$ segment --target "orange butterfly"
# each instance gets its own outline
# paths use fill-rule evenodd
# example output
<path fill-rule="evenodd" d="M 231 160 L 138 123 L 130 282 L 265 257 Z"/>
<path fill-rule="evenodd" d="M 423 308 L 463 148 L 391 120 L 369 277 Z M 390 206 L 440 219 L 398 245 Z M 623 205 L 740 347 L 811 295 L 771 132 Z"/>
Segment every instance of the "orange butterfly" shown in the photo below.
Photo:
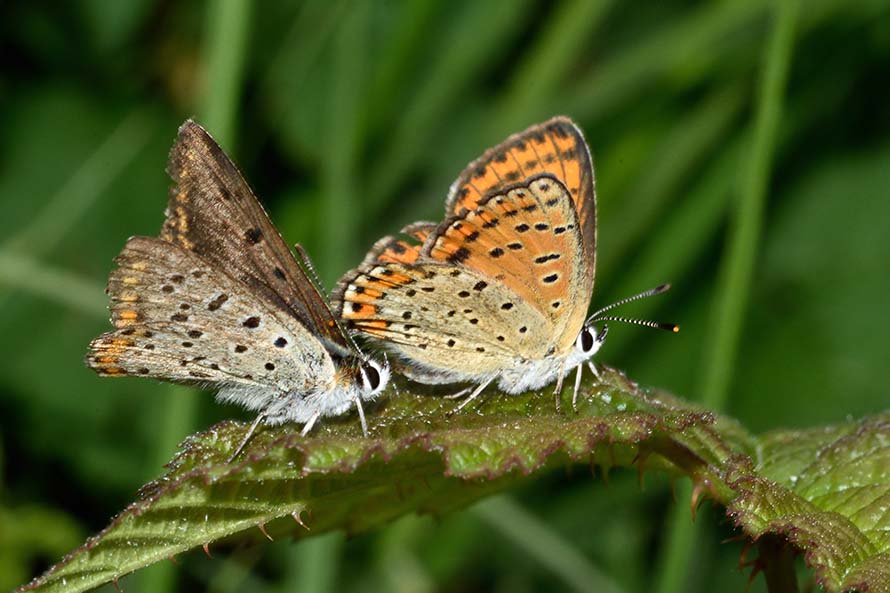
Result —
<path fill-rule="evenodd" d="M 494 380 L 502 391 L 515 394 L 557 381 L 557 395 L 566 374 L 576 369 L 573 408 L 576 404 L 583 362 L 597 372 L 590 359 L 606 339 L 607 325 L 598 331 L 594 323 L 614 320 L 677 331 L 677 326 L 604 315 L 616 306 L 668 290 L 668 284 L 630 297 L 587 316 L 595 275 L 596 218 L 594 173 L 589 149 L 579 128 L 567 118 L 558 117 L 508 138 L 468 166 L 452 186 L 445 206 L 449 216 L 440 224 L 418 222 L 404 229 L 405 239 L 386 237 L 376 243 L 358 268 L 343 276 L 334 297 L 335 310 L 348 326 L 373 338 L 399 357 L 404 375 L 423 383 L 471 382 L 478 385 L 458 409 L 479 395 Z"/>

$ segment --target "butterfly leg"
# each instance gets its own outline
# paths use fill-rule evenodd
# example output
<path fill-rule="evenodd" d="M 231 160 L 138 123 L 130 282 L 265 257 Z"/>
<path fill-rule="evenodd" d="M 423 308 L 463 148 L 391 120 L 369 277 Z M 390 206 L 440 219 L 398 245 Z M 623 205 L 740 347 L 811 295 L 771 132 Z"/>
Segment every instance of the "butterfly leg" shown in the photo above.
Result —
<path fill-rule="evenodd" d="M 583 365 L 579 364 L 576 368 L 576 374 L 573 392 L 572 403 L 573 412 L 578 413 L 577 402 L 578 392 L 579 392 L 582 375 Z"/>
<path fill-rule="evenodd" d="M 465 388 L 453 394 L 443 396 L 444 399 L 457 399 L 461 397 L 472 390 L 472 388 Z"/>
<path fill-rule="evenodd" d="M 598 381 L 602 381 L 601 375 L 599 374 L 598 370 L 595 365 L 592 361 L 588 361 L 588 366 L 592 372 L 596 377 Z"/>
<path fill-rule="evenodd" d="M 316 413 L 312 415 L 309 419 L 304 425 L 303 429 L 301 431 L 301 436 L 305 436 L 309 433 L 320 416 L 320 412 L 316 412 Z"/>
<path fill-rule="evenodd" d="M 353 400 L 357 409 L 364 437 L 368 437 L 368 429 L 366 420 L 362 405 L 359 398 L 355 396 L 354 400 Z"/>
<path fill-rule="evenodd" d="M 555 404 L 557 413 L 561 412 L 561 395 L 565 374 L 564 361 L 560 366 L 557 377 L 556 387 L 554 391 Z"/>
<path fill-rule="evenodd" d="M 265 414 L 259 414 L 250 426 L 248 430 L 236 449 L 228 460 L 228 463 L 232 463 L 241 453 L 255 432 L 259 425 L 265 418 Z"/>
<path fill-rule="evenodd" d="M 494 379 L 494 377 L 487 380 L 482 383 L 473 390 L 473 392 L 454 409 L 447 413 L 449 417 L 463 409 L 465 406 L 478 397 L 481 393 Z"/>

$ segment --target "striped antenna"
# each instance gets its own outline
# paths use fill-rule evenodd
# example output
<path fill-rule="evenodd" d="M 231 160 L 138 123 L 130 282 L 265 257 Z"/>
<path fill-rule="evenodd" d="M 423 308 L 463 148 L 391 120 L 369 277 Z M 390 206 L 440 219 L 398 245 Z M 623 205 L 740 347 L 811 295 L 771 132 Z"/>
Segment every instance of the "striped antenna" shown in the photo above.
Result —
<path fill-rule="evenodd" d="M 676 333 L 679 331 L 679 326 L 672 323 L 663 323 L 646 320 L 642 320 L 618 316 L 605 316 L 604 313 L 622 305 L 645 298 L 664 293 L 671 288 L 671 285 L 666 283 L 638 294 L 622 299 L 614 303 L 600 309 L 592 314 L 587 320 L 585 326 L 600 321 L 615 321 L 669 331 Z"/>

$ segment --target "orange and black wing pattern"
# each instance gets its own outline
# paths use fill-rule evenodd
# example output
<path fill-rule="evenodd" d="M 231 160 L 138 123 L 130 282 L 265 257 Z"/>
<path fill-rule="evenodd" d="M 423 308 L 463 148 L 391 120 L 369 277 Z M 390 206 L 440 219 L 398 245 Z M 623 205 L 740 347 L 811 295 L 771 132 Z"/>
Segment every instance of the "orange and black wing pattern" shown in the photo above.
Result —
<path fill-rule="evenodd" d="M 479 158 L 467 166 L 451 187 L 445 209 L 449 215 L 459 215 L 463 212 L 474 210 L 487 197 L 526 182 L 529 178 L 543 174 L 551 175 L 563 184 L 573 200 L 580 224 L 585 254 L 593 268 L 595 259 L 596 223 L 595 187 L 591 155 L 582 131 L 567 117 L 556 117 L 512 136 L 500 144 L 488 150 Z"/>

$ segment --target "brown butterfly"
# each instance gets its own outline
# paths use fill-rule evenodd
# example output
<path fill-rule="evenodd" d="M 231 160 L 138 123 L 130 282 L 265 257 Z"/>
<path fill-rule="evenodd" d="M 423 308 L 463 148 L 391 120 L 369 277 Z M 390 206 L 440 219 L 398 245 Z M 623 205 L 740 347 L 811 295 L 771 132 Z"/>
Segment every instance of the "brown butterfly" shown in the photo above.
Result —
<path fill-rule="evenodd" d="M 259 414 L 244 443 L 259 423 L 302 422 L 304 435 L 320 417 L 342 414 L 354 406 L 359 413 L 364 433 L 368 434 L 361 402 L 374 399 L 387 385 L 390 367 L 365 357 L 338 322 L 313 276 L 312 265 L 298 244 L 299 260 L 294 256 L 238 170 L 206 131 L 190 120 L 183 125 L 170 155 L 168 171 L 174 182 L 160 238 L 132 237 L 117 258 L 108 285 L 114 329 L 92 341 L 86 363 L 101 376 L 138 375 L 217 388 L 219 401 L 236 403 Z"/>

